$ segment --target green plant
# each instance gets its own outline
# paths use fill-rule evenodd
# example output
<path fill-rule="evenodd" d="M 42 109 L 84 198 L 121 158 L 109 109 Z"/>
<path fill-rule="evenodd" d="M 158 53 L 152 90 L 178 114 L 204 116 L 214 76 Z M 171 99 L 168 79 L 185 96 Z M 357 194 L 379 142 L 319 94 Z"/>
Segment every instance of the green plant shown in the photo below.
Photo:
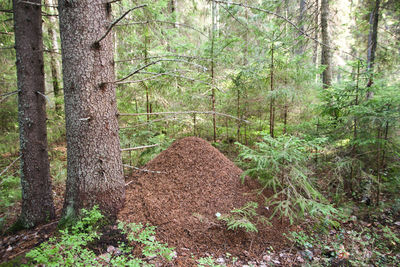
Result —
<path fill-rule="evenodd" d="M 122 243 L 118 249 L 121 252 L 117 253 L 110 251 L 105 254 L 98 256 L 91 250 L 87 248 L 87 245 L 100 238 L 99 228 L 104 217 L 100 212 L 96 205 L 91 211 L 83 209 L 81 212 L 82 217 L 73 225 L 68 229 L 60 230 L 60 236 L 50 238 L 49 241 L 43 243 L 38 247 L 27 253 L 26 256 L 33 264 L 43 264 L 47 266 L 102 266 L 106 265 L 111 266 L 153 266 L 140 259 L 134 257 L 132 252 L 134 247 L 128 246 Z M 151 226 L 144 227 L 140 224 L 128 224 L 120 222 L 118 226 L 121 231 L 128 236 L 128 240 L 137 242 L 144 245 L 142 251 L 144 256 L 150 257 L 161 256 L 169 260 L 172 258 L 172 249 L 154 239 L 155 227 Z"/>
<path fill-rule="evenodd" d="M 314 239 L 314 238 L 303 231 L 295 232 L 297 231 L 291 231 L 288 235 L 284 233 L 284 236 L 288 239 L 296 244 L 299 248 L 304 249 L 309 249 L 314 247 L 315 240 Z"/>
<path fill-rule="evenodd" d="M 135 242 L 143 244 L 142 252 L 144 256 L 148 257 L 152 257 L 161 256 L 168 260 L 171 260 L 173 256 L 173 248 L 169 248 L 166 244 L 156 241 L 155 232 L 156 227 L 147 224 L 145 228 L 140 222 L 139 224 L 135 223 L 129 223 L 119 222 L 118 227 L 122 232 L 127 235 L 128 240 L 131 242 Z"/>
<path fill-rule="evenodd" d="M 223 265 L 220 265 L 214 262 L 216 261 L 212 258 L 214 257 L 208 256 L 208 257 L 204 257 L 197 260 L 198 264 L 199 267 L 207 267 L 205 266 L 214 267 L 223 267 Z"/>
<path fill-rule="evenodd" d="M 221 214 L 217 213 L 217 219 L 226 222 L 228 230 L 235 230 L 239 228 L 243 229 L 247 232 L 258 232 L 256 225 L 258 221 L 266 222 L 265 218 L 257 214 L 256 209 L 258 208 L 258 204 L 254 202 L 247 202 L 243 207 L 236 209 L 231 210 L 229 214 L 219 215 Z"/>
<path fill-rule="evenodd" d="M 21 197 L 20 178 L 16 176 L 11 175 L 8 175 L 1 177 L 0 184 L 0 212 L 4 212 L 7 208 L 13 205 L 18 201 L 22 198 Z"/>
<path fill-rule="evenodd" d="M 43 243 L 38 247 L 32 250 L 26 254 L 26 257 L 38 264 L 42 264 L 50 266 L 97 266 L 96 256 L 93 251 L 90 250 L 84 247 L 89 243 L 100 237 L 97 231 L 99 222 L 103 217 L 96 206 L 90 211 L 82 209 L 82 218 L 79 220 L 69 229 L 60 230 L 60 238 L 54 237 L 50 238 L 49 241 Z"/>
<path fill-rule="evenodd" d="M 264 134 L 263 141 L 256 143 L 256 150 L 237 143 L 241 149 L 239 157 L 247 169 L 242 175 L 242 180 L 247 175 L 257 178 L 265 188 L 271 188 L 275 191 L 271 197 L 266 199 L 266 205 L 274 207 L 271 218 L 275 216 L 278 211 L 280 217 L 288 217 L 291 223 L 307 214 L 314 217 L 323 218 L 332 216 L 338 211 L 330 205 L 316 188 L 311 177 L 312 173 L 307 164 L 314 151 L 323 140 L 318 139 L 311 141 L 306 141 L 294 136 L 285 135 L 274 138 Z"/>

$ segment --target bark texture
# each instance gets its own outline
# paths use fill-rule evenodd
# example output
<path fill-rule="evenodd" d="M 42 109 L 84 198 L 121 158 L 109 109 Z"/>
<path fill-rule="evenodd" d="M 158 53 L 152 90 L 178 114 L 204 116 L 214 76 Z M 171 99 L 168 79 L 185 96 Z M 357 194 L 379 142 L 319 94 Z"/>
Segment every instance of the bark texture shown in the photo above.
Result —
<path fill-rule="evenodd" d="M 89 208 L 97 204 L 106 216 L 113 218 L 123 205 L 125 196 L 125 185 L 123 174 L 118 128 L 116 101 L 112 33 L 108 34 L 101 42 L 97 42 L 105 33 L 110 24 L 111 14 L 111 6 L 100 0 L 84 0 L 80 1 L 60 0 L 59 5 L 60 33 L 61 37 L 66 124 L 67 144 L 67 174 L 66 193 L 63 213 L 64 219 L 74 218 L 80 208 Z"/>
<path fill-rule="evenodd" d="M 375 3 L 373 10 L 371 12 L 369 22 L 370 27 L 369 32 L 368 38 L 367 61 L 367 70 L 370 75 L 369 81 L 367 85 L 368 90 L 367 91 L 367 99 L 369 99 L 373 97 L 373 93 L 369 90 L 369 87 L 371 87 L 373 83 L 373 73 L 375 57 L 377 47 L 378 37 L 378 28 L 379 18 L 380 0 L 376 0 Z"/>
<path fill-rule="evenodd" d="M 30 0 L 38 5 L 29 4 L 14 0 L 13 3 L 15 38 L 16 57 L 18 88 L 18 110 L 20 138 L 22 202 L 22 208 L 18 223 L 25 228 L 29 228 L 54 218 L 55 214 L 53 202 L 51 184 L 49 170 L 49 164 L 47 146 L 45 95 L 43 55 L 42 25 L 40 0 Z"/>
<path fill-rule="evenodd" d="M 328 28 L 329 14 L 329 0 L 322 0 L 321 3 L 321 36 L 323 45 L 321 47 L 321 65 L 325 65 L 325 70 L 323 71 L 322 76 L 323 87 L 326 88 L 330 87 L 332 83 L 332 73 L 331 52 L 329 47 L 330 45 L 330 41 Z"/>

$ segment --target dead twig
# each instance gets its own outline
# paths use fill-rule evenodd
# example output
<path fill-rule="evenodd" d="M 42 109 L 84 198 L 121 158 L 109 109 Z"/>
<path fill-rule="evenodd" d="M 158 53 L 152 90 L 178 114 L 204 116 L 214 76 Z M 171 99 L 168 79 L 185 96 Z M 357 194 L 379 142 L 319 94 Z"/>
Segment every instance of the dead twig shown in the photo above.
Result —
<path fill-rule="evenodd" d="M 178 112 L 166 112 L 146 113 L 120 113 L 117 115 L 122 116 L 138 116 L 157 115 L 170 115 L 177 114 L 175 115 L 188 114 L 213 114 L 221 116 L 230 118 L 250 124 L 250 121 L 236 117 L 231 115 L 218 112 L 210 111 L 180 111 Z"/>
<path fill-rule="evenodd" d="M 0 173 L 0 177 L 6 172 L 7 172 L 10 167 L 22 157 L 20 156 L 18 157 L 12 162 Z M 0 186 L 4 181 L 4 180 L 0 182 Z"/>
<path fill-rule="evenodd" d="M 127 14 L 136 9 L 145 7 L 148 5 L 146 4 L 142 4 L 144 5 L 137 6 L 128 10 L 113 22 L 112 22 L 103 36 L 98 40 L 94 42 L 94 46 L 97 47 L 98 47 L 100 42 L 105 38 L 116 24 L 124 18 Z"/>
<path fill-rule="evenodd" d="M 139 147 L 127 148 L 121 149 L 121 152 L 128 151 L 138 150 L 152 147 L 159 146 L 159 144 L 153 144 L 154 145 L 137 146 Z"/>
<path fill-rule="evenodd" d="M 161 174 L 163 173 L 165 174 L 166 172 L 159 171 L 155 171 L 146 169 L 143 169 L 136 167 L 125 164 L 123 164 L 123 166 L 128 168 L 133 169 L 144 172 L 153 173 Z M 126 184 L 124 185 L 126 186 L 130 184 L 131 183 L 133 182 L 131 181 Z"/>

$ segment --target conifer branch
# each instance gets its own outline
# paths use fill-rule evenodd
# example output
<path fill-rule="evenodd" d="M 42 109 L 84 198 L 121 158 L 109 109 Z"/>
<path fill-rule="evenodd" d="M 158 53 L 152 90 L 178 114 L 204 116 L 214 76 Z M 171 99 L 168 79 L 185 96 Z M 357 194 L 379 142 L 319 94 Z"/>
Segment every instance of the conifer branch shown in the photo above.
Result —
<path fill-rule="evenodd" d="M 112 22 L 103 36 L 98 40 L 94 42 L 94 47 L 98 47 L 100 42 L 107 36 L 115 25 L 120 21 L 128 14 L 132 11 L 136 9 L 145 7 L 148 5 L 146 4 L 142 4 L 144 5 L 137 6 L 128 10 L 124 13 L 118 18 Z"/>
<path fill-rule="evenodd" d="M 246 8 L 252 9 L 266 13 L 272 15 L 281 19 L 285 21 L 306 37 L 316 42 L 322 46 L 326 47 L 329 49 L 341 52 L 350 56 L 357 59 L 362 60 L 362 59 L 348 52 L 340 50 L 341 49 L 335 48 L 334 48 L 326 44 L 321 42 L 304 31 L 298 27 L 295 23 L 283 16 L 279 14 L 269 10 L 241 3 L 232 2 L 228 1 L 216 0 L 211 0 L 213 1 L 220 4 L 236 5 L 239 6 Z"/>

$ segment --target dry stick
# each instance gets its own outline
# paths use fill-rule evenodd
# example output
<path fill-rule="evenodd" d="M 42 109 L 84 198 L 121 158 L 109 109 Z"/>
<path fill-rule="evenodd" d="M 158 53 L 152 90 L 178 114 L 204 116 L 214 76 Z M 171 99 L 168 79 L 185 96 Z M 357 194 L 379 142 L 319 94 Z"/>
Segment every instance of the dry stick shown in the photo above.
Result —
<path fill-rule="evenodd" d="M 164 74 L 160 76 L 165 76 L 163 75 L 174 77 L 186 79 L 195 82 L 197 82 L 211 86 L 219 91 L 223 93 L 227 93 L 226 92 L 216 86 L 211 84 L 212 83 L 205 82 L 200 80 L 185 76 L 181 75 L 178 75 L 166 72 L 167 73 L 162 73 Z M 139 73 L 146 74 L 152 74 L 156 75 L 160 73 L 150 72 L 145 72 L 139 71 Z M 122 84 L 121 82 L 117 81 L 116 84 Z M 126 82 L 124 83 L 128 83 L 130 82 Z M 133 82 L 135 82 L 134 80 Z"/>
<path fill-rule="evenodd" d="M 154 123 L 155 122 L 171 120 L 176 120 L 176 117 L 174 116 L 168 116 L 168 117 L 152 120 L 151 121 L 142 123 L 127 127 L 121 127 L 120 130 L 136 128 L 137 127 L 143 126 Z"/>
<path fill-rule="evenodd" d="M 137 146 L 139 147 L 128 148 L 120 149 L 121 152 L 128 151 L 138 150 L 152 147 L 159 146 L 159 144 L 153 144 L 154 145 Z"/>
<path fill-rule="evenodd" d="M 316 42 L 321 45 L 326 47 L 332 50 L 338 51 L 348 55 L 354 58 L 361 60 L 361 59 L 354 55 L 348 52 L 343 51 L 337 48 L 334 48 L 319 41 L 315 38 L 311 36 L 307 33 L 302 30 L 293 22 L 281 15 L 271 11 L 265 9 L 252 6 L 245 4 L 227 1 L 215 0 L 213 0 L 214 2 L 222 4 L 235 5 L 240 6 L 246 8 L 252 9 L 270 14 L 279 18 L 285 21 L 295 28 L 298 31 L 308 38 Z"/>
<path fill-rule="evenodd" d="M 179 57 L 192 59 L 207 60 L 211 60 L 210 58 L 193 56 L 188 55 L 170 54 L 165 54 L 167 55 L 162 55 L 147 57 L 147 59 L 163 58 L 170 57 Z M 115 63 L 128 62 L 139 60 L 145 60 L 145 58 L 141 57 L 138 57 L 129 59 L 116 60 Z"/>
<path fill-rule="evenodd" d="M 207 37 L 209 37 L 201 31 L 202 30 L 197 29 L 192 26 L 186 24 L 170 22 L 166 21 L 158 20 L 148 20 L 146 21 L 133 22 L 129 23 L 117 25 L 120 26 L 127 26 L 141 24 L 147 24 L 151 22 L 156 22 L 160 23 L 173 24 L 179 26 L 185 27 L 193 30 Z"/>
<path fill-rule="evenodd" d="M 16 162 L 22 157 L 20 156 L 18 157 L 10 164 L 0 173 L 0 177 L 1 176 L 6 172 L 7 172 L 8 169 Z M 4 180 L 0 183 L 1 185 L 4 181 Z"/>
<path fill-rule="evenodd" d="M 121 20 L 129 13 L 134 10 L 140 8 L 145 7 L 148 5 L 146 4 L 142 4 L 144 5 L 137 6 L 133 8 L 132 8 L 127 11 L 113 22 L 111 24 L 108 28 L 104 35 L 98 40 L 94 42 L 94 45 L 97 46 L 99 45 L 100 41 L 102 41 L 109 33 L 116 24 Z"/>
<path fill-rule="evenodd" d="M 164 59 L 162 58 L 160 59 L 153 62 L 155 63 L 151 62 L 148 64 L 152 63 L 154 63 L 150 65 L 152 65 L 155 64 L 159 62 L 166 62 L 164 61 L 169 62 L 169 61 L 176 62 L 181 62 L 193 65 L 194 66 L 201 68 L 203 71 L 207 71 L 208 70 L 207 67 L 201 65 L 196 63 L 185 60 L 179 59 Z"/>
<path fill-rule="evenodd" d="M 156 171 L 145 169 L 143 169 L 136 167 L 125 164 L 123 164 L 123 166 L 129 168 L 145 172 L 156 173 L 162 174 L 160 173 L 167 173 L 165 172 L 160 171 Z"/>
<path fill-rule="evenodd" d="M 178 115 L 179 114 L 214 114 L 216 115 L 228 117 L 233 119 L 242 121 L 246 123 L 250 124 L 251 122 L 244 119 L 241 119 L 231 115 L 218 112 L 210 111 L 182 111 L 178 112 L 167 112 L 147 113 L 120 113 L 117 115 L 122 116 L 137 116 L 156 115 L 174 114 Z"/>
<path fill-rule="evenodd" d="M 157 77 L 167 75 L 173 74 L 175 72 L 186 72 L 186 70 L 176 70 L 172 72 L 168 72 L 160 73 L 156 74 L 150 77 L 139 80 L 132 80 L 128 81 L 116 82 L 117 85 L 120 84 L 137 83 L 144 82 L 144 81 L 156 79 Z M 145 73 L 141 72 L 141 73 L 145 74 L 149 74 L 147 73 Z"/>
<path fill-rule="evenodd" d="M 143 66 L 135 70 L 126 76 L 122 78 L 117 80 L 116 82 L 117 84 L 138 73 L 142 70 L 152 65 L 156 64 L 160 62 L 167 61 L 173 61 L 184 62 L 189 63 L 188 61 L 177 60 L 173 59 L 160 59 L 156 60 L 146 64 Z M 190 62 L 191 65 L 192 64 L 198 66 L 200 66 L 204 70 L 208 69 L 207 68 L 198 64 Z"/>

